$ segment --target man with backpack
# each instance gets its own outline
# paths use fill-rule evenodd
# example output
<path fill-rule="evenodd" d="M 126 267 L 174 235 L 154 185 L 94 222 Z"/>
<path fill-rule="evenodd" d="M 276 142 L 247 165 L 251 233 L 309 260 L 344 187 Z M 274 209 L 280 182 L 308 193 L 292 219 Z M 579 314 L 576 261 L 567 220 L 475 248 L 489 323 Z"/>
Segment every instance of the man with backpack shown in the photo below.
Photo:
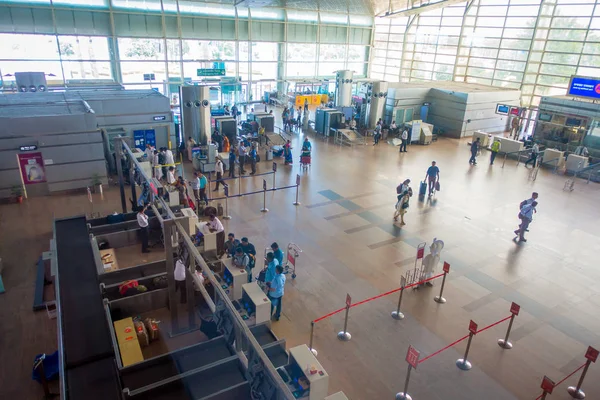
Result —
<path fill-rule="evenodd" d="M 519 241 L 525 242 L 527 241 L 524 237 L 524 233 L 528 231 L 528 227 L 532 220 L 533 213 L 537 213 L 536 207 L 538 204 L 537 200 L 538 196 L 538 192 L 533 192 L 531 198 L 525 200 L 520 203 L 519 207 L 520 211 L 518 217 L 522 221 L 518 229 L 513 232 L 519 236 Z"/>

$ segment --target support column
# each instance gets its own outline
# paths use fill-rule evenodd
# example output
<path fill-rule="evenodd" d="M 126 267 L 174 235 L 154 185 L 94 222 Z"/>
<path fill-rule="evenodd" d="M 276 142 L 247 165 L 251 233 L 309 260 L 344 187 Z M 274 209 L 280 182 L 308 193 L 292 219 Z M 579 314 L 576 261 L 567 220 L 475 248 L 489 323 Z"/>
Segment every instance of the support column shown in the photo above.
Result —
<path fill-rule="evenodd" d="M 123 154 L 123 142 L 124 138 L 120 136 L 114 139 L 115 159 L 117 169 L 120 191 L 120 195 L 122 208 L 122 212 L 127 214 L 127 207 L 125 195 L 124 182 L 122 163 L 121 162 Z"/>

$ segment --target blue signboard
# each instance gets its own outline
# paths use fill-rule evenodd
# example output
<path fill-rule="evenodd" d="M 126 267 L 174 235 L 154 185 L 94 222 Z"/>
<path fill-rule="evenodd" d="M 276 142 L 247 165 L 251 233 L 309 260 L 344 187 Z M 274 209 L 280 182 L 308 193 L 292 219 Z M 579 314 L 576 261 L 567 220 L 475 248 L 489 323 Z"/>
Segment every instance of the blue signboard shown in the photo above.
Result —
<path fill-rule="evenodd" d="M 133 131 L 135 147 L 145 151 L 146 144 L 149 144 L 154 147 L 156 146 L 155 130 L 135 130 Z"/>
<path fill-rule="evenodd" d="M 575 76 L 571 78 L 570 84 L 568 90 L 568 95 L 580 97 L 584 97 L 596 99 L 600 99 L 600 79 L 584 77 Z"/>

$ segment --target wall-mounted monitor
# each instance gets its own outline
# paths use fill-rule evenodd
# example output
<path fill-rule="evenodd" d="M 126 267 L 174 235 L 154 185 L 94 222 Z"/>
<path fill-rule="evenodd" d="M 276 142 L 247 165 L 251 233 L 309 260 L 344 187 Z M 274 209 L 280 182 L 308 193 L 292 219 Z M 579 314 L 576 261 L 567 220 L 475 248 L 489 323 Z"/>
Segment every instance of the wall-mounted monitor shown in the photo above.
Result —
<path fill-rule="evenodd" d="M 596 78 L 576 76 L 572 76 L 568 87 L 567 94 L 573 96 L 590 98 L 595 99 L 600 99 L 600 79 Z"/>
<path fill-rule="evenodd" d="M 504 115 L 508 115 L 510 108 L 510 106 L 501 104 L 498 104 L 496 108 L 496 114 Z"/>
<path fill-rule="evenodd" d="M 521 111 L 519 107 L 510 107 L 509 115 L 510 114 L 512 116 L 519 116 L 520 112 Z"/>
<path fill-rule="evenodd" d="M 552 119 L 553 115 L 549 113 L 540 113 L 538 119 L 539 121 L 546 122 L 550 122 Z"/>
<path fill-rule="evenodd" d="M 582 126 L 582 119 L 578 118 L 572 118 L 572 117 L 566 119 L 565 126 L 574 127 L 578 127 Z"/>

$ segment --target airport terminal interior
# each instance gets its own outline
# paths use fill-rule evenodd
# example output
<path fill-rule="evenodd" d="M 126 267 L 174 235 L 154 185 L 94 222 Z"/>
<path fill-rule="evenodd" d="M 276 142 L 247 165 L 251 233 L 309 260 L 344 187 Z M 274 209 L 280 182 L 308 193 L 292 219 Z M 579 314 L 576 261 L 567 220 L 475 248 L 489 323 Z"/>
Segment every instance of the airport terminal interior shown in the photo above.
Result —
<path fill-rule="evenodd" d="M 481 400 L 600 399 L 600 272 L 594 258 L 600 248 L 600 0 L 0 0 L 0 353 L 0 399 L 123 400 L 188 399 L 199 400 Z"/>

